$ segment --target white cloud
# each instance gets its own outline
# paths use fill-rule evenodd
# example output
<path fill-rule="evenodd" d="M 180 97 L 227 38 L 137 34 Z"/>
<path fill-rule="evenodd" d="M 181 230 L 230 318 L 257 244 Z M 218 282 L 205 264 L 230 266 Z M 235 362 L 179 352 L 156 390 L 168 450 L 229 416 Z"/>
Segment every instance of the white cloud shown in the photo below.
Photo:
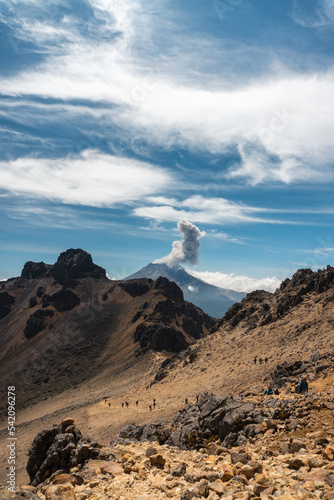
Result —
<path fill-rule="evenodd" d="M 147 163 L 120 157 L 111 156 L 87 150 L 77 157 L 68 157 L 56 159 L 38 158 L 21 158 L 7 162 L 0 162 L 0 172 L 2 188 L 16 194 L 28 197 L 39 198 L 70 204 L 88 205 L 97 207 L 112 206 L 118 203 L 132 203 L 167 188 L 173 186 L 172 175 L 165 169 L 154 167 Z"/>
<path fill-rule="evenodd" d="M 172 207 L 171 203 L 158 206 L 142 206 L 134 208 L 134 214 L 141 217 L 158 221 L 177 221 L 181 219 L 186 219 L 197 223 L 220 224 L 245 223 L 260 223 L 283 224 L 294 224 L 294 221 L 283 221 L 266 217 L 261 217 L 257 214 L 264 213 L 264 214 L 272 212 L 265 208 L 254 207 L 240 203 L 233 202 L 223 198 L 208 198 L 198 195 L 186 199 L 182 201 L 176 201 Z"/>
<path fill-rule="evenodd" d="M 229 289 L 241 292 L 249 292 L 262 289 L 273 293 L 280 285 L 281 281 L 276 276 L 271 277 L 261 278 L 258 279 L 232 273 L 226 274 L 218 272 L 200 271 L 195 271 L 191 269 L 187 269 L 187 272 L 193 276 L 211 284 L 222 288 Z"/>
<path fill-rule="evenodd" d="M 305 0 L 293 0 L 292 9 L 292 17 L 296 23 L 306 28 L 324 28 L 333 24 L 334 22 L 334 5 L 332 0 L 313 0 L 310 5 L 306 3 Z"/>
<path fill-rule="evenodd" d="M 218 239 L 238 244 L 246 244 L 243 242 L 239 239 L 231 236 L 224 232 L 220 232 L 216 230 L 210 230 L 206 232 L 207 237 L 212 237 L 210 238 Z"/>
<path fill-rule="evenodd" d="M 238 148 L 241 160 L 226 174 L 230 178 L 242 178 L 253 184 L 264 182 L 325 182 L 333 179 L 334 144 L 332 139 L 334 127 L 334 76 L 331 70 L 324 74 L 297 76 L 279 68 L 280 72 L 269 77 L 227 90 L 224 76 L 212 86 L 207 77 L 194 75 L 192 80 L 180 81 L 175 63 L 164 60 L 164 73 L 158 73 L 143 49 L 137 50 L 139 36 L 149 37 L 150 23 L 145 24 L 146 12 L 136 0 L 90 0 L 90 5 L 98 22 L 94 28 L 98 37 L 85 37 L 71 19 L 50 20 L 46 17 L 37 23 L 31 19 L 20 24 L 18 20 L 14 27 L 37 41 L 49 35 L 53 41 L 58 35 L 58 43 L 50 44 L 59 49 L 57 54 L 52 53 L 38 66 L 16 75 L 0 79 L 0 93 L 13 96 L 28 95 L 49 97 L 66 100 L 83 99 L 106 104 L 100 111 L 108 120 L 139 138 L 168 147 L 178 145 L 219 154 Z M 330 0 L 321 3 L 321 10 L 330 20 L 333 13 Z M 190 51 L 187 55 L 190 60 L 198 56 Z M 110 104 L 118 104 L 117 108 L 110 109 Z"/>

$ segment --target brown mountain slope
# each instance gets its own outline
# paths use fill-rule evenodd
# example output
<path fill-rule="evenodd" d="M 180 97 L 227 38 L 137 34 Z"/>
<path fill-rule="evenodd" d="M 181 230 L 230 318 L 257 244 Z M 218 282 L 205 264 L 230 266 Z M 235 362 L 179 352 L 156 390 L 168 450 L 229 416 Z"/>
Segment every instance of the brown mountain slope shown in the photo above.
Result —
<path fill-rule="evenodd" d="M 106 443 L 116 436 L 125 424 L 133 422 L 139 425 L 162 419 L 172 419 L 176 411 L 184 407 L 186 396 L 190 402 L 196 402 L 196 395 L 209 391 L 218 395 L 263 394 L 267 384 L 277 372 L 277 365 L 283 366 L 283 370 L 278 370 L 284 383 L 280 392 L 288 394 L 302 374 L 308 377 L 311 391 L 321 392 L 334 384 L 333 362 L 334 346 L 333 324 L 334 320 L 332 267 L 320 272 L 299 271 L 274 294 L 263 292 L 252 292 L 231 313 L 230 309 L 218 329 L 211 335 L 201 338 L 186 350 L 175 355 L 165 352 L 157 354 L 150 350 L 142 356 L 128 358 L 132 364 L 120 358 L 117 366 L 95 371 L 93 376 L 80 384 L 79 388 L 72 387 L 56 396 L 23 409 L 18 405 L 17 435 L 20 443 L 20 479 L 27 482 L 25 468 L 27 451 L 35 434 L 43 428 L 58 422 L 69 414 L 74 417 L 84 433 L 90 434 Z M 261 326 L 263 308 L 268 314 L 268 306 L 273 315 L 272 321 Z M 280 300 L 289 305 L 282 315 L 274 317 Z M 268 359 L 267 363 L 254 363 L 254 356 Z M 152 412 L 149 408 L 153 398 L 157 399 L 157 406 Z M 233 322 L 233 317 L 241 312 L 245 316 L 239 321 Z M 0 428 L 1 437 L 6 437 L 6 422 Z M 123 401 L 129 401 L 130 407 L 122 407 Z M 89 370 L 89 362 L 80 367 Z M 108 396 L 106 403 L 102 396 Z M 309 288 L 304 294 L 304 287 Z M 139 399 L 139 406 L 134 404 Z"/>
<path fill-rule="evenodd" d="M 256 291 L 249 294 L 240 303 L 233 305 L 225 315 L 215 333 L 208 338 L 202 340 L 188 349 L 193 361 L 184 366 L 184 362 L 171 359 L 168 377 L 180 379 L 187 376 L 199 381 L 202 370 L 211 375 L 205 380 L 208 384 L 207 390 L 218 393 L 233 394 L 250 390 L 254 385 L 254 390 L 261 390 L 274 375 L 277 365 L 292 364 L 297 361 L 307 361 L 316 350 L 320 354 L 314 358 L 319 365 L 326 365 L 332 357 L 334 348 L 334 269 L 329 266 L 324 270 L 313 272 L 308 269 L 297 271 L 291 280 L 285 280 L 277 291 L 273 294 L 263 291 Z M 198 384 L 198 390 L 204 390 L 204 384 Z M 309 365 L 310 371 L 313 367 L 314 363 Z"/>
<path fill-rule="evenodd" d="M 10 280 L 2 284 L 0 295 L 2 318 L 0 322 L 0 378 L 8 385 L 18 386 L 21 409 L 27 404 L 43 399 L 79 384 L 106 370 L 110 375 L 138 363 L 135 358 L 150 350 L 179 352 L 205 334 L 216 322 L 192 304 L 184 302 L 182 290 L 163 277 L 155 281 L 144 279 L 117 282 L 107 279 L 104 270 L 93 263 L 89 254 L 80 250 L 69 250 L 61 254 L 54 266 L 30 262 L 25 265 L 20 278 Z"/>

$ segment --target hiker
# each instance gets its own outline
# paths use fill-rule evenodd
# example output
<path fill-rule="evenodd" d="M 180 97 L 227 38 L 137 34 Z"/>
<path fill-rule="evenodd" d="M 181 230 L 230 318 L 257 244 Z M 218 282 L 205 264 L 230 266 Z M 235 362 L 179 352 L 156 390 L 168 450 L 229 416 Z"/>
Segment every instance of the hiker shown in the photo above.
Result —
<path fill-rule="evenodd" d="M 306 378 L 303 378 L 300 383 L 298 389 L 298 393 L 301 394 L 308 392 L 308 384 Z"/>
<path fill-rule="evenodd" d="M 109 401 L 109 409 L 111 405 L 111 404 Z"/>
<path fill-rule="evenodd" d="M 188 402 L 188 398 L 185 398 L 185 403 L 187 406 Z"/>
<path fill-rule="evenodd" d="M 136 406 L 138 406 L 138 399 L 136 402 Z"/>
<path fill-rule="evenodd" d="M 279 391 L 278 388 L 274 388 L 273 393 L 275 395 L 279 395 Z"/>
<path fill-rule="evenodd" d="M 266 391 L 265 390 L 265 395 L 271 395 L 273 394 L 273 390 L 271 384 L 268 384 L 268 387 Z"/>
<path fill-rule="evenodd" d="M 255 356 L 253 361 L 255 365 L 257 362 L 257 356 Z"/>
<path fill-rule="evenodd" d="M 268 361 L 268 357 L 264 357 L 266 358 L 264 360 L 266 364 Z"/>
<path fill-rule="evenodd" d="M 122 409 L 124 407 L 124 403 L 122 401 Z"/>
<path fill-rule="evenodd" d="M 197 404 L 199 400 L 199 396 L 197 393 L 196 398 L 196 399 Z"/>
<path fill-rule="evenodd" d="M 154 409 L 156 405 L 156 401 L 154 398 L 153 403 L 153 404 Z"/>
<path fill-rule="evenodd" d="M 263 361 L 262 358 L 263 357 L 259 358 L 259 364 L 262 364 Z"/>
<path fill-rule="evenodd" d="M 149 408 L 151 412 L 152 410 L 152 405 L 149 405 Z"/>
<path fill-rule="evenodd" d="M 129 404 L 126 400 L 125 404 L 127 408 L 129 405 Z"/>

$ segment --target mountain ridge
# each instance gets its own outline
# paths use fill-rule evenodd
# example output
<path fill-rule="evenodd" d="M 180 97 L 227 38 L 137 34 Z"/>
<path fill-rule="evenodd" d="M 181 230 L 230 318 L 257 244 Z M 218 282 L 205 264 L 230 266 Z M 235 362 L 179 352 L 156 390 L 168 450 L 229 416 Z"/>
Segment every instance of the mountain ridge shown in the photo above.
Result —
<path fill-rule="evenodd" d="M 180 264 L 171 267 L 166 264 L 150 263 L 138 271 L 123 279 L 131 279 L 144 278 L 157 279 L 158 276 L 163 276 L 172 281 L 175 281 L 182 290 L 186 300 L 193 303 L 202 309 L 208 314 L 216 318 L 221 318 L 232 305 L 246 296 L 246 293 L 218 287 L 210 284 L 189 274 Z"/>
<path fill-rule="evenodd" d="M 29 262 L 25 264 L 21 276 L 1 283 L 0 291 L 0 375 L 4 383 L 20 386 L 20 397 L 21 405 L 48 397 L 71 386 L 80 384 L 92 377 L 97 370 L 121 370 L 136 364 L 136 358 L 150 351 L 163 352 L 181 352 L 203 335 L 207 334 L 216 321 L 192 304 L 184 301 L 183 292 L 175 283 L 161 277 L 156 280 L 142 279 L 123 281 L 112 281 L 107 278 L 105 270 L 94 264 L 90 255 L 80 249 L 70 249 L 61 254 L 54 265 Z"/>
<path fill-rule="evenodd" d="M 137 426 L 148 426 L 153 429 L 154 422 L 173 419 L 176 413 L 184 410 L 186 397 L 191 404 L 196 404 L 196 396 L 211 392 L 217 395 L 238 398 L 262 398 L 269 382 L 277 384 L 289 401 L 301 376 L 307 376 L 311 392 L 321 393 L 325 388 L 333 388 L 334 378 L 333 366 L 334 354 L 333 326 L 334 322 L 334 269 L 330 267 L 320 271 L 298 270 L 291 279 L 285 280 L 275 294 L 262 291 L 251 292 L 236 309 L 229 312 L 215 331 L 201 337 L 178 353 L 148 350 L 136 356 L 133 340 L 136 323 L 132 323 L 135 302 L 137 312 L 146 301 L 143 287 L 149 287 L 151 295 L 159 298 L 150 310 L 146 305 L 140 314 L 167 315 L 181 304 L 182 293 L 176 284 L 160 280 L 157 289 L 151 280 L 137 280 L 114 282 L 106 279 L 80 278 L 73 290 L 84 302 L 65 313 L 68 319 L 67 328 L 76 334 L 76 326 L 85 328 L 86 338 L 94 344 L 99 340 L 96 334 L 112 318 L 116 328 L 118 321 L 124 322 L 122 314 L 127 313 L 130 319 L 125 326 L 125 334 L 103 351 L 92 344 L 96 356 L 87 356 L 85 342 L 75 343 L 73 352 L 67 348 L 61 335 L 48 346 L 58 350 L 61 357 L 35 360 L 35 374 L 29 368 L 17 383 L 18 409 L 17 433 L 21 452 L 17 464 L 19 477 L 26 482 L 25 457 L 33 437 L 42 429 L 71 414 L 85 434 L 93 434 L 100 440 L 107 442 L 116 437 L 125 425 L 135 422 Z M 36 306 L 30 307 L 30 299 L 35 296 L 41 283 L 32 279 L 22 282 L 17 278 L 2 285 L 1 293 L 15 285 L 22 298 L 21 306 L 17 295 L 14 307 L 22 306 L 22 317 L 10 323 L 11 313 L 0 321 L 1 332 L 0 343 L 8 337 L 8 329 L 3 326 L 21 323 L 21 348 L 25 342 L 34 342 L 43 332 L 26 341 L 23 332 L 25 321 Z M 112 309 L 102 315 L 95 313 L 101 303 L 110 304 L 116 297 L 121 308 L 120 317 L 112 316 Z M 265 325 L 261 325 L 263 304 L 267 302 L 274 313 L 279 305 L 280 314 Z M 43 277 L 46 295 L 51 297 L 63 287 L 52 278 Z M 97 291 L 93 309 L 85 310 L 84 296 L 91 289 Z M 69 357 L 76 360 L 79 365 L 72 364 L 67 372 L 65 364 L 58 365 L 56 372 L 52 362 Z M 23 401 L 24 378 L 33 378 L 29 400 Z M 57 378 L 57 394 L 48 392 L 47 383 L 43 381 L 48 376 Z M 19 360 L 9 341 L 7 369 L 13 371 L 13 360 Z M 0 426 L 0 435 L 7 438 L 7 423 L 5 418 Z M 110 352 L 121 350 L 121 357 L 112 362 Z M 230 321 L 241 312 L 245 316 L 234 324 Z M 0 458 L 1 470 L 5 471 L 5 452 Z M 41 310 L 45 297 L 40 291 L 38 299 Z M 53 303 L 45 308 L 52 309 L 56 317 L 59 313 Z M 79 310 L 83 316 L 74 318 L 72 314 Z M 78 379 L 75 369 L 84 376 L 83 380 Z M 265 397 L 264 404 L 269 405 L 272 399 Z M 35 398 L 35 392 L 42 394 L 38 402 Z M 154 399 L 157 406 L 150 411 Z M 1 378 L 2 384 L 8 381 Z"/>

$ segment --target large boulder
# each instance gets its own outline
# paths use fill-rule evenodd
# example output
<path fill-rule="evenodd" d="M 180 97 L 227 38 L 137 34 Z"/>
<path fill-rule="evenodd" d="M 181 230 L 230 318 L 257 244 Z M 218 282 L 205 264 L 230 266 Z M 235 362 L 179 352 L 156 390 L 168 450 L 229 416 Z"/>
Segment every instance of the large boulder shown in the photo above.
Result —
<path fill-rule="evenodd" d="M 15 297 L 11 296 L 8 292 L 1 292 L 0 295 L 0 319 L 4 318 L 6 316 L 10 313 L 11 309 L 11 307 L 15 302 Z"/>
<path fill-rule="evenodd" d="M 56 310 L 60 312 L 71 310 L 80 304 L 80 299 L 76 293 L 69 289 L 63 289 L 50 296 L 45 294 L 43 302 L 43 307 L 47 307 L 52 304 Z"/>
<path fill-rule="evenodd" d="M 32 338 L 47 327 L 49 323 L 48 319 L 53 317 L 54 313 L 52 310 L 48 309 L 37 310 L 37 311 L 31 315 L 26 324 L 24 331 L 25 337 L 28 339 Z"/>
<path fill-rule="evenodd" d="M 100 448 L 95 441 L 91 438 L 82 434 L 80 430 L 74 425 L 66 425 L 66 423 L 48 429 L 44 429 L 36 435 L 30 448 L 28 454 L 27 472 L 30 478 L 31 485 L 35 486 L 44 481 L 54 473 L 59 470 L 65 472 L 69 472 L 71 468 L 83 463 L 90 458 L 98 458 L 100 452 Z"/>

